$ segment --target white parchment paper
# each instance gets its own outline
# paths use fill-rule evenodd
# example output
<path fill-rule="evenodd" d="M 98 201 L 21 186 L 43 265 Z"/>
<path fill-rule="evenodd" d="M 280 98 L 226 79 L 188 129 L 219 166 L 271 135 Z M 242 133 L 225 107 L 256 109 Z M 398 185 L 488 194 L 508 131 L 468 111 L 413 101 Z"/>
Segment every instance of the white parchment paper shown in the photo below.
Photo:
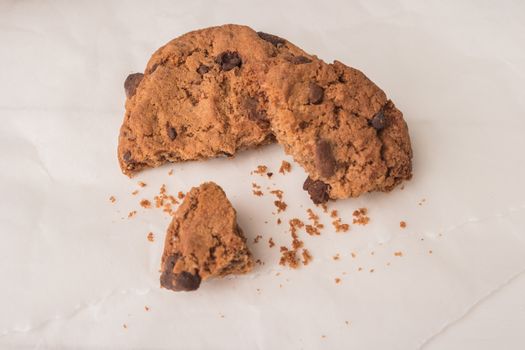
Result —
<path fill-rule="evenodd" d="M 287 349 L 413 349 L 423 347 L 435 336 L 513 278 L 525 272 L 525 156 L 525 102 L 525 9 L 522 3 L 509 1 L 491 5 L 470 1 L 330 1 L 161 1 L 153 3 L 117 1 L 5 1 L 0 2 L 0 270 L 0 347 L 68 348 Z M 335 58 L 360 69 L 385 90 L 405 114 L 414 148 L 414 179 L 390 194 L 377 193 L 329 204 L 344 221 L 351 224 L 353 210 L 367 206 L 371 222 L 365 227 L 353 225 L 348 233 L 335 233 L 329 216 L 311 204 L 301 187 L 305 174 L 296 164 L 289 175 L 277 173 L 282 159 L 292 160 L 276 145 L 242 153 L 235 158 L 180 164 L 147 171 L 131 180 L 121 174 L 116 159 L 116 143 L 124 105 L 123 81 L 129 73 L 143 70 L 151 53 L 169 39 L 194 29 L 226 23 L 239 23 L 282 36 L 329 62 Z M 139 207 L 140 199 L 152 199 L 163 183 L 173 195 L 209 179 L 221 184 L 233 202 L 255 257 L 265 263 L 249 275 L 207 282 L 195 293 L 174 293 L 159 289 L 158 272 L 163 239 L 170 217 L 158 210 Z M 319 237 L 299 233 L 314 257 L 313 263 L 296 271 L 279 266 L 278 246 L 291 243 L 286 223 L 293 216 L 307 221 L 306 208 L 313 208 L 326 226 Z M 285 223 L 277 226 L 273 200 L 267 188 L 283 190 L 288 209 L 280 216 Z M 262 163 L 276 174 L 270 179 L 249 173 Z M 252 181 L 260 184 L 265 195 L 259 198 L 251 194 Z M 278 247 L 268 248 L 269 236 L 274 239 Z M 145 239 L 149 231 L 155 234 L 154 243 Z M 258 244 L 252 243 L 257 234 L 264 236 Z M 402 219 L 408 224 L 405 230 L 398 226 Z M 146 188 L 137 187 L 137 181 L 147 182 Z"/>

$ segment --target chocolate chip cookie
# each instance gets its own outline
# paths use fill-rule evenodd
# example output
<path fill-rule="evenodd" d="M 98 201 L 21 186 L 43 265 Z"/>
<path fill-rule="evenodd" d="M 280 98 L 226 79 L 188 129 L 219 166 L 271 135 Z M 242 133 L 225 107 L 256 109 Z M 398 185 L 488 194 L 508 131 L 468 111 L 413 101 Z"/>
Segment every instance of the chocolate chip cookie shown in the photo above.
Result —
<path fill-rule="evenodd" d="M 183 202 L 176 212 L 167 232 L 162 260 L 160 283 L 163 288 L 179 291 L 189 291 L 197 289 L 202 281 L 214 277 L 220 277 L 231 274 L 240 274 L 248 272 L 253 268 L 253 260 L 246 244 L 246 240 L 236 220 L 236 212 L 227 198 L 223 190 L 216 184 L 211 181 L 189 190 Z"/>

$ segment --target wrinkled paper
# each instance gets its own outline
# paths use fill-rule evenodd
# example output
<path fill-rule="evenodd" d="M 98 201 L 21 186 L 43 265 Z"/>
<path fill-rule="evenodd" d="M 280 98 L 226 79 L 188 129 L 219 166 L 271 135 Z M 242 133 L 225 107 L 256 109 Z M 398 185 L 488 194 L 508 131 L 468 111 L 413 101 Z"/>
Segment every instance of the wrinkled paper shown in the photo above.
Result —
<path fill-rule="evenodd" d="M 525 61 L 523 5 L 478 5 L 473 2 L 362 1 L 350 2 L 258 1 L 226 1 L 218 2 L 192 1 L 146 3 L 118 1 L 97 2 L 9 1 L 0 2 L 0 75 L 3 79 L 0 88 L 0 282 L 0 347 L 170 348 L 189 349 L 312 349 L 321 348 L 412 349 L 421 347 L 525 269 L 525 168 L 523 154 Z M 116 156 L 117 137 L 124 110 L 123 80 L 130 73 L 143 70 L 151 53 L 170 39 L 191 30 L 224 23 L 239 23 L 284 37 L 329 62 L 336 59 L 362 70 L 394 100 L 408 122 L 414 150 L 414 179 L 391 193 L 375 193 L 329 204 L 351 228 L 348 233 L 336 233 L 329 215 L 313 205 L 300 187 L 306 175 L 296 163 L 288 175 L 277 173 L 282 160 L 292 161 L 277 144 L 242 153 L 234 158 L 170 165 L 144 172 L 130 180 L 119 172 Z M 164 236 L 170 217 L 158 209 L 143 209 L 138 201 L 155 197 L 163 183 L 172 195 L 211 179 L 223 187 L 235 207 L 255 258 L 262 261 L 251 274 L 206 282 L 194 293 L 175 293 L 158 288 L 159 266 Z M 306 209 L 312 208 L 325 226 L 320 237 L 299 233 L 314 261 L 294 271 L 279 265 L 279 246 L 291 244 L 287 223 L 294 216 L 308 222 Z M 277 215 L 270 189 L 282 189 L 288 209 Z M 353 210 L 368 207 L 370 222 L 367 226 L 352 225 Z M 268 166 L 275 175 L 270 179 L 251 173 L 260 163 Z M 260 185 L 265 196 L 257 197 L 252 194 L 252 181 Z M 146 240 L 149 232 L 154 233 L 154 242 Z M 267 246 L 271 236 L 277 247 Z"/>

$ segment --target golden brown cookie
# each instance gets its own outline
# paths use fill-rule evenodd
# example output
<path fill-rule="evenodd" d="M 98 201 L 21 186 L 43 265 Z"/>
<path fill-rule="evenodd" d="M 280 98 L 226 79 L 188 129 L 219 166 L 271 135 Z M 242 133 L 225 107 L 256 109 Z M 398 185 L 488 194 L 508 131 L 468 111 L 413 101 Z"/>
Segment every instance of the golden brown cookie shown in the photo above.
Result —
<path fill-rule="evenodd" d="M 236 220 L 236 212 L 220 187 L 212 182 L 208 182 L 191 189 L 178 209 L 168 229 L 165 241 L 160 281 L 162 287 L 176 291 L 189 291 L 197 289 L 202 281 L 214 277 L 220 277 L 231 274 L 240 274 L 248 272 L 253 268 L 253 260 L 246 244 L 246 240 Z"/>

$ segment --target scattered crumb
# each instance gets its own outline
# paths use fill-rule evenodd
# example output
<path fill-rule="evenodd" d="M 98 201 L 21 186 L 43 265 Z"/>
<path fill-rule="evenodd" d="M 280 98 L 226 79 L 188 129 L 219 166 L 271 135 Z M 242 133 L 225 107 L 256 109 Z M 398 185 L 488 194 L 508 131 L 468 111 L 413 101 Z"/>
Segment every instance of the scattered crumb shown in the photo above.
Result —
<path fill-rule="evenodd" d="M 363 225 L 363 226 L 368 224 L 370 220 L 370 219 L 367 215 L 368 209 L 366 208 L 359 208 L 353 212 L 354 219 L 353 220 L 353 224 Z"/>
<path fill-rule="evenodd" d="M 264 261 L 263 263 L 260 259 L 258 259 L 254 262 L 257 264 L 262 266 L 263 264 L 264 266 Z"/>
<path fill-rule="evenodd" d="M 391 264 L 392 263 L 388 262 L 387 261 L 386 266 L 390 266 Z"/>
<path fill-rule="evenodd" d="M 220 316 L 220 318 L 225 318 L 225 315 L 221 314 L 219 314 Z"/>
<path fill-rule="evenodd" d="M 133 190 L 135 191 L 131 192 L 132 195 L 136 195 L 140 192 L 137 190 Z"/>
<path fill-rule="evenodd" d="M 370 269 L 369 272 L 372 273 L 376 270 L 373 269 Z"/>
<path fill-rule="evenodd" d="M 177 197 L 180 199 L 182 199 L 186 196 L 185 195 L 182 191 L 179 191 L 177 195 Z"/>
<path fill-rule="evenodd" d="M 394 256 L 401 257 L 403 256 L 403 253 L 400 251 L 397 252 L 396 253 L 395 251 Z"/>
<path fill-rule="evenodd" d="M 252 184 L 252 193 L 257 196 L 262 196 L 265 194 L 260 190 L 261 188 L 261 186 L 257 185 L 254 181 Z"/>
<path fill-rule="evenodd" d="M 336 261 L 339 260 L 340 260 L 340 254 L 338 253 L 331 258 Z"/>
<path fill-rule="evenodd" d="M 279 226 L 282 222 L 280 218 L 277 219 L 277 223 Z"/>
<path fill-rule="evenodd" d="M 303 259 L 302 261 L 303 265 L 307 266 L 309 262 L 313 259 L 311 255 L 307 249 L 303 249 L 302 251 L 302 255 Z"/>
<path fill-rule="evenodd" d="M 326 335 L 321 335 L 322 340 L 323 339 L 326 338 Z"/>
<path fill-rule="evenodd" d="M 147 306 L 143 307 L 145 308 L 145 311 L 149 311 L 151 309 Z"/>
<path fill-rule="evenodd" d="M 109 199 L 111 203 L 115 203 L 116 202 L 116 198 L 114 196 L 110 196 Z"/>
<path fill-rule="evenodd" d="M 280 200 L 284 199 L 283 198 L 283 192 L 284 191 L 276 189 L 278 190 L 273 190 L 269 192 L 273 194 Z"/>
<path fill-rule="evenodd" d="M 342 281 L 341 280 L 340 278 L 335 278 L 335 283 L 338 284 Z"/>
<path fill-rule="evenodd" d="M 344 223 L 342 223 L 340 217 L 332 222 L 332 224 L 336 230 L 336 232 L 347 232 L 350 228 L 350 226 L 348 224 Z"/>
<path fill-rule="evenodd" d="M 406 228 L 407 225 L 405 221 L 400 221 L 400 228 L 404 228 L 402 229 Z"/>
<path fill-rule="evenodd" d="M 285 246 L 281 246 L 280 248 L 281 256 L 279 264 L 285 266 L 287 265 L 292 268 L 295 269 L 299 266 L 299 261 L 296 254 L 296 250 L 290 250 L 286 247 Z"/>
<path fill-rule="evenodd" d="M 123 328 L 126 329 L 128 328 L 126 324 L 123 324 Z"/>
<path fill-rule="evenodd" d="M 154 242 L 154 234 L 151 232 L 149 232 L 147 236 L 148 241 L 153 242 Z"/>
<path fill-rule="evenodd" d="M 356 258 L 357 254 L 353 252 L 351 252 L 351 254 L 352 258 Z"/>
<path fill-rule="evenodd" d="M 428 253 L 431 254 L 434 252 L 431 250 L 429 250 Z"/>
<path fill-rule="evenodd" d="M 265 175 L 263 174 L 267 173 L 268 167 L 265 165 L 258 165 L 256 170 L 252 171 L 252 175 L 254 173 L 260 175 Z"/>
<path fill-rule="evenodd" d="M 291 164 L 288 162 L 284 160 L 283 160 L 280 167 L 279 172 L 284 175 L 287 172 L 291 172 Z"/>
<path fill-rule="evenodd" d="M 267 172 L 267 174 L 265 174 L 269 177 L 267 178 L 271 178 L 273 176 L 273 172 Z"/>
<path fill-rule="evenodd" d="M 272 237 L 270 237 L 268 241 L 269 245 L 269 248 L 271 248 L 275 246 L 275 244 Z"/>
<path fill-rule="evenodd" d="M 168 173 L 169 176 L 173 175 L 173 169 L 171 169 Z"/>
<path fill-rule="evenodd" d="M 258 235 L 254 238 L 253 242 L 256 244 L 260 241 L 259 240 L 264 236 L 260 235 Z"/>
<path fill-rule="evenodd" d="M 277 201 L 274 201 L 274 205 L 278 208 L 278 213 L 286 210 L 287 206 L 288 205 L 284 202 L 279 200 L 275 200 Z"/>
<path fill-rule="evenodd" d="M 319 216 L 315 214 L 313 210 L 309 208 L 307 211 L 308 217 L 309 219 L 312 223 L 312 225 L 306 225 L 305 229 L 308 234 L 311 235 L 320 235 L 320 229 L 324 228 L 324 225 L 319 222 Z"/>
<path fill-rule="evenodd" d="M 348 325 L 350 324 L 349 321 L 345 321 L 345 324 Z"/>
<path fill-rule="evenodd" d="M 419 201 L 418 205 L 421 206 L 427 201 L 425 200 L 427 199 L 423 198 Z"/>
<path fill-rule="evenodd" d="M 142 188 L 147 186 L 147 184 L 145 182 L 139 181 L 138 184 L 141 188 L 142 186 Z"/>
<path fill-rule="evenodd" d="M 371 255 L 373 256 L 375 253 L 374 251 L 371 251 L 370 254 Z"/>
<path fill-rule="evenodd" d="M 322 208 L 324 213 L 327 213 L 328 212 L 328 208 L 326 203 L 322 203 L 324 204 L 321 204 L 321 208 Z"/>
<path fill-rule="evenodd" d="M 336 210 L 332 210 L 330 215 L 332 218 L 336 218 L 338 215 L 338 211 Z"/>
<path fill-rule="evenodd" d="M 144 199 L 140 201 L 140 205 L 144 208 L 151 208 L 151 202 L 149 201 L 150 200 Z"/>
<path fill-rule="evenodd" d="M 356 270 L 361 271 L 364 269 L 362 267 L 357 267 L 359 268 Z"/>
<path fill-rule="evenodd" d="M 128 213 L 128 218 L 131 218 L 137 214 L 137 211 L 132 211 Z"/>

